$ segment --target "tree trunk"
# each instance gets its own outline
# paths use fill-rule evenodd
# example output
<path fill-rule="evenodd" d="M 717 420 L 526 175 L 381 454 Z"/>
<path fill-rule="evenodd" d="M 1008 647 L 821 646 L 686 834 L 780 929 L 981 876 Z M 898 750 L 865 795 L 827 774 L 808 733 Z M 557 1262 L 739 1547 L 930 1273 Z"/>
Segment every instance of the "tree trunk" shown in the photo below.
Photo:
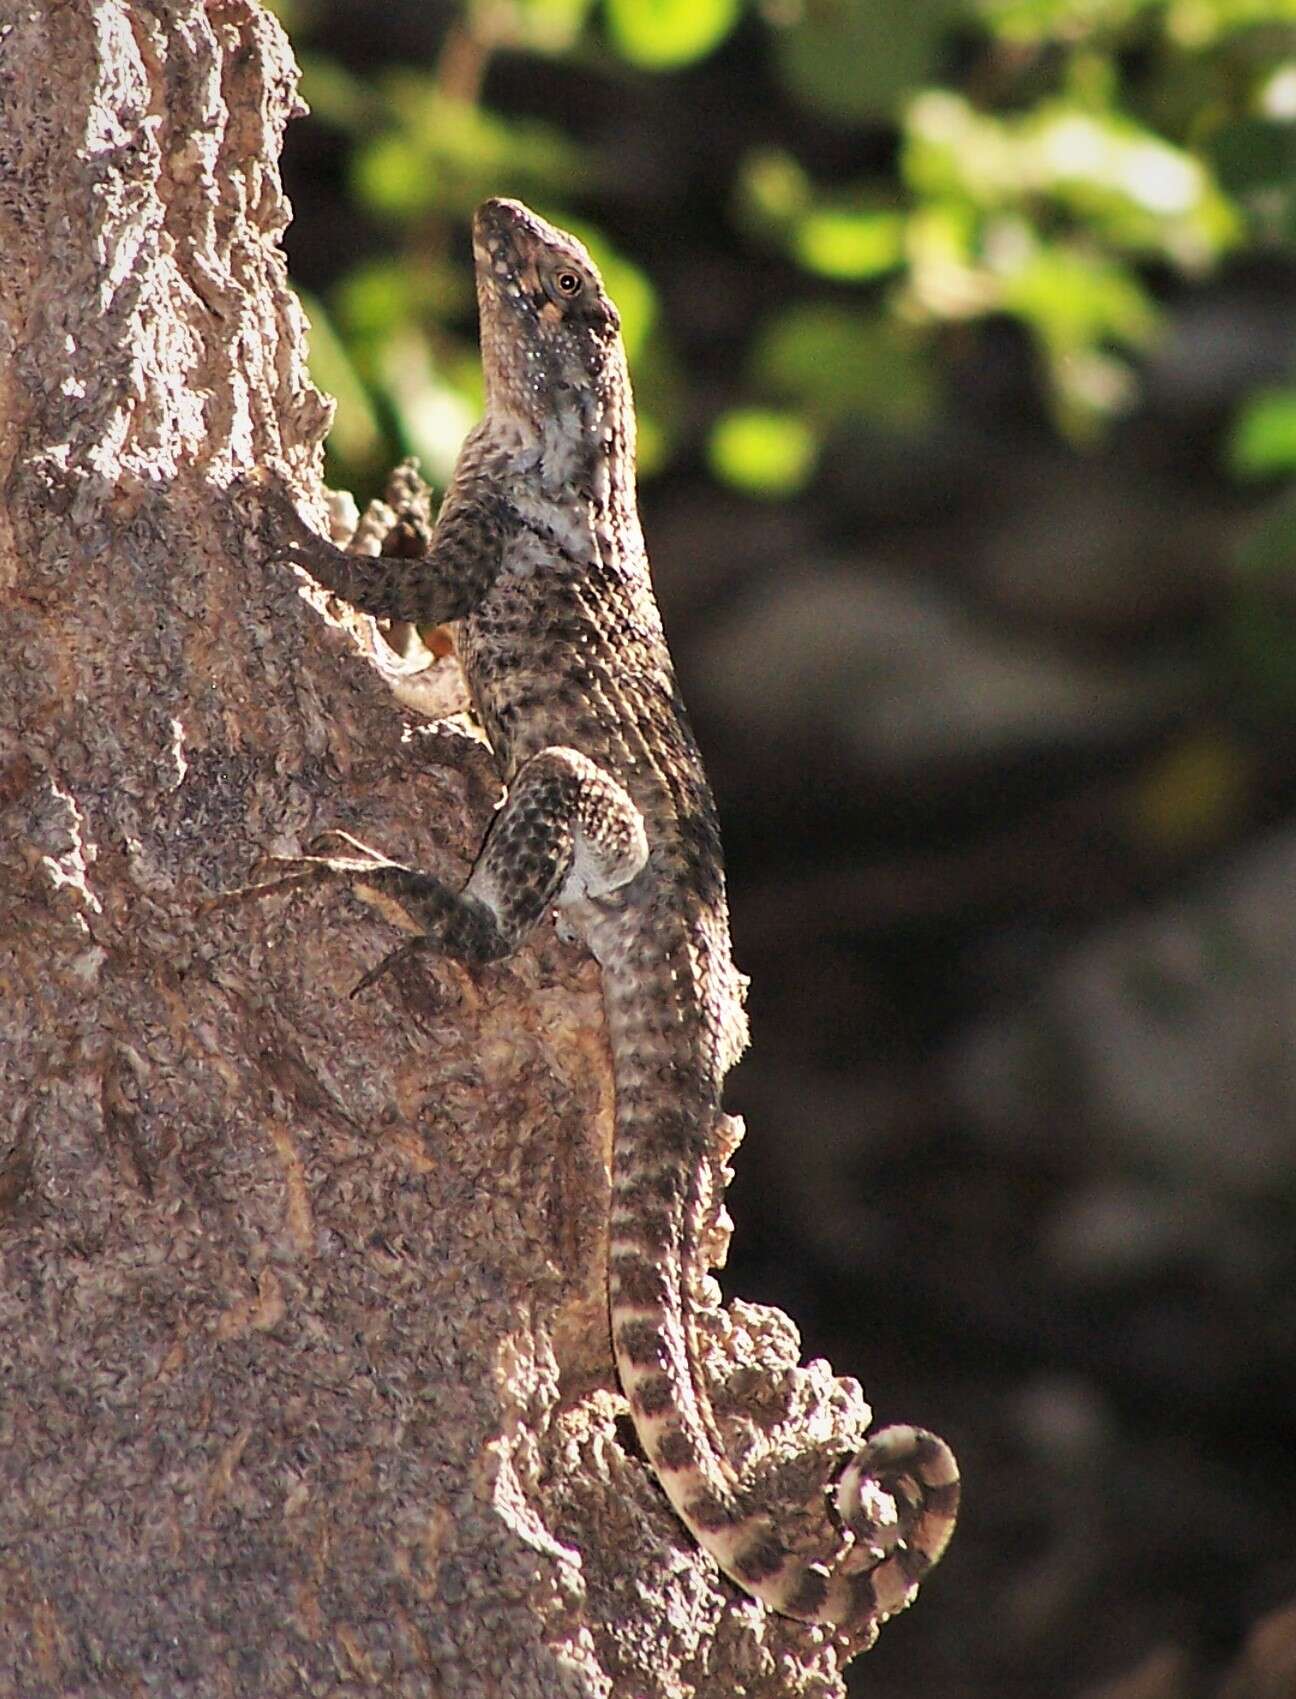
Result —
<path fill-rule="evenodd" d="M 417 734 L 343 621 L 328 621 L 258 534 L 258 479 L 317 489 L 327 409 L 305 376 L 303 322 L 285 282 L 278 149 L 295 101 L 293 63 L 280 27 L 249 0 L 0 0 L 0 469 L 0 1112 L 0 1695 L 333 1695 L 834 1695 L 842 1645 L 742 1600 L 699 1555 L 621 1432 L 604 1312 L 604 1227 L 611 1092 L 596 968 L 546 929 L 517 959 L 475 974 L 429 957 L 352 1001 L 348 989 L 394 943 L 390 927 L 336 887 L 205 911 L 203 899 L 246 883 L 259 858 L 334 826 L 448 877 L 465 875 L 496 796 L 487 752 L 454 729 Z M 861 1416 L 859 1398 L 818 1369 L 794 1373 L 795 1336 L 772 1312 L 712 1312 L 710 1348 L 731 1388 L 759 1364 L 770 1433 Z"/>

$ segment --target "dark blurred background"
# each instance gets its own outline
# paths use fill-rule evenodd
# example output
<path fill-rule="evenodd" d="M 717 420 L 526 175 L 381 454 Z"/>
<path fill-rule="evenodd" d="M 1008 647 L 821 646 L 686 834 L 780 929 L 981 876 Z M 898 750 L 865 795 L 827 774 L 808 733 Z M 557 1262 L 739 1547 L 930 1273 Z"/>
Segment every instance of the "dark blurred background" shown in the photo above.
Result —
<path fill-rule="evenodd" d="M 854 1667 L 858 1691 L 889 1696 L 1214 1694 L 1257 1620 L 1296 1599 L 1296 569 L 1296 13 L 1290 0 L 601 0 L 281 0 L 313 113 L 288 136 L 289 258 L 313 320 L 314 375 L 340 401 L 329 477 L 364 499 L 407 452 L 439 486 L 480 403 L 466 220 L 484 194 L 515 194 L 587 239 L 622 310 L 640 403 L 643 513 L 667 626 L 724 816 L 738 961 L 751 974 L 754 1045 L 729 1094 L 750 1125 L 730 1203 L 738 1224 L 726 1289 L 790 1309 L 812 1353 L 862 1377 L 880 1418 L 929 1422 L 955 1444 L 968 1481 L 963 1527 L 918 1607 Z"/>

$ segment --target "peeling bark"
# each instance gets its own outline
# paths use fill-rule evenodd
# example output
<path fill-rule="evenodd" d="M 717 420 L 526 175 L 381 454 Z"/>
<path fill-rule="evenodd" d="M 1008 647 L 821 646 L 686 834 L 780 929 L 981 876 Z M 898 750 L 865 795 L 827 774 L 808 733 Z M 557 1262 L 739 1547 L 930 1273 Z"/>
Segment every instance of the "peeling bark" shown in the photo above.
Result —
<path fill-rule="evenodd" d="M 596 969 L 547 930 L 515 960 L 476 974 L 430 959 L 355 1002 L 346 993 L 392 942 L 390 929 L 347 896 L 322 891 L 207 912 L 202 899 L 245 883 L 257 860 L 335 826 L 449 877 L 465 875 L 495 796 L 481 746 L 447 729 L 416 735 L 380 676 L 258 537 L 256 481 L 273 473 L 316 490 L 328 410 L 305 376 L 303 320 L 285 283 L 278 155 L 296 76 L 283 31 L 250 0 L 6 0 L 0 11 L 0 628 L 0 1693 L 222 1695 L 835 1695 L 844 1649 L 823 1632 L 772 1619 L 716 1578 L 621 1435 L 604 1315 L 603 1238 L 611 1094 Z M 796 1362 L 796 1336 L 777 1314 L 738 1306 L 707 1321 L 716 1371 L 734 1389 L 758 1367 L 770 1436 L 864 1420 L 858 1392 Z"/>

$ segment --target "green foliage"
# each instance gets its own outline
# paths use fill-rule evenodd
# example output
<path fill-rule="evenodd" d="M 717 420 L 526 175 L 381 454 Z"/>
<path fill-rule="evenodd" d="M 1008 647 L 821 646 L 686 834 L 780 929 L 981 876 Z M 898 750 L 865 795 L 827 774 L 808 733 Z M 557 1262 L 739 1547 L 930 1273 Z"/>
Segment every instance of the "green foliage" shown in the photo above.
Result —
<path fill-rule="evenodd" d="M 647 69 L 661 70 L 683 65 L 711 51 L 731 32 L 739 12 L 738 0 L 606 0 L 607 27 L 613 43 L 626 59 Z"/>
<path fill-rule="evenodd" d="M 1055 218 L 1118 253 L 1160 258 L 1187 268 L 1210 264 L 1238 235 L 1240 219 L 1201 161 L 1121 114 L 1091 110 L 1077 99 L 1047 100 L 1023 116 L 991 117 L 978 113 L 964 96 L 929 90 L 911 104 L 906 118 L 904 176 L 918 199 L 965 202 L 986 218 L 1011 210 Z"/>
<path fill-rule="evenodd" d="M 587 175 L 580 149 L 551 125 L 503 119 L 481 107 L 432 87 L 416 73 L 400 72 L 386 78 L 382 92 L 388 120 L 375 137 L 357 147 L 352 177 L 358 201 L 377 214 L 402 222 L 455 206 L 466 213 L 478 200 L 507 184 L 519 196 L 539 198 L 556 193 L 570 194 L 583 186 Z"/>
<path fill-rule="evenodd" d="M 755 237 L 776 241 L 805 271 L 839 281 L 862 282 L 888 273 L 902 265 L 905 249 L 906 218 L 898 209 L 868 202 L 867 193 L 838 195 L 817 193 L 804 171 L 789 153 L 774 148 L 750 152 L 743 164 L 738 183 L 740 217 Z"/>
<path fill-rule="evenodd" d="M 825 117 L 849 124 L 894 117 L 904 96 L 935 77 L 946 31 L 961 12 L 957 0 L 906 0 L 905 5 L 862 3 L 858 0 L 824 0 L 805 8 L 796 25 L 778 32 L 778 62 L 791 93 Z"/>
<path fill-rule="evenodd" d="M 1296 488 L 1289 488 L 1260 514 L 1236 552 L 1236 592 L 1225 631 L 1230 659 L 1237 677 L 1243 682 L 1247 705 L 1258 720 L 1275 724 L 1286 738 L 1296 707 Z"/>
<path fill-rule="evenodd" d="M 472 37 L 480 43 L 547 55 L 563 54 L 576 46 L 591 9 L 592 0 L 468 0 L 466 12 Z"/>
<path fill-rule="evenodd" d="M 1159 0 L 982 0 L 981 13 L 990 29 L 1007 41 L 1037 45 L 1051 40 L 1082 40 L 1100 33 L 1111 35 L 1128 28 L 1141 13 L 1152 10 Z"/>
<path fill-rule="evenodd" d="M 345 138 L 351 194 L 375 236 L 313 314 L 319 372 L 340 399 L 334 453 L 363 476 L 383 453 L 419 452 L 439 475 L 480 398 L 471 339 L 472 302 L 461 233 L 473 204 L 488 193 L 518 194 L 587 238 L 620 306 L 640 397 L 644 471 L 701 448 L 714 474 L 747 489 L 786 494 L 811 476 L 824 442 L 861 424 L 910 438 L 929 429 L 942 403 L 942 341 L 958 326 L 993 314 L 1017 321 L 1037 350 L 1041 387 L 1063 435 L 1090 442 L 1138 398 L 1140 366 L 1162 330 L 1164 280 L 1202 278 L 1236 253 L 1296 245 L 1296 0 L 750 0 L 463 0 L 438 63 L 359 78 L 324 56 L 304 54 L 304 92 L 320 119 Z M 780 94 L 765 120 L 733 154 L 730 246 L 747 243 L 753 266 L 781 265 L 792 286 L 762 309 L 707 420 L 687 419 L 670 324 L 650 279 L 573 212 L 621 192 L 625 164 L 589 145 L 561 100 L 530 100 L 526 117 L 482 96 L 496 59 L 549 75 L 555 61 L 569 62 L 617 102 L 737 41 L 739 29 Z M 1225 451 L 1239 479 L 1281 476 L 1296 466 L 1296 391 L 1273 390 L 1243 408 Z M 830 177 L 802 135 L 857 136 L 859 168 Z M 695 146 L 708 146 L 712 114 L 700 109 Z M 292 23 L 308 32 L 311 7 L 297 0 Z M 660 208 L 663 231 L 678 210 Z"/>
<path fill-rule="evenodd" d="M 904 251 L 904 220 L 898 213 L 825 206 L 809 210 L 799 222 L 793 247 L 796 258 L 808 270 L 822 276 L 847 281 L 863 281 L 891 271 L 900 264 Z"/>
<path fill-rule="evenodd" d="M 808 419 L 826 428 L 845 419 L 863 419 L 909 434 L 930 419 L 934 398 L 934 379 L 920 347 L 884 319 L 843 307 L 802 303 L 778 313 L 757 335 L 750 367 L 755 385 L 764 392 L 798 404 Z"/>
<path fill-rule="evenodd" d="M 1241 478 L 1263 478 L 1296 472 L 1296 388 L 1260 391 L 1247 402 L 1236 421 L 1229 446 L 1229 464 L 1235 475 Z"/>
<path fill-rule="evenodd" d="M 1024 323 L 1038 343 L 1060 425 L 1079 438 L 1126 404 L 1134 392 L 1126 356 L 1149 345 L 1157 317 L 1134 260 L 1154 259 L 1185 271 L 1208 268 L 1240 237 L 1241 218 L 1201 160 L 1121 113 L 1093 108 L 1081 97 L 1043 100 L 1027 113 L 995 117 L 977 111 L 961 94 L 931 90 L 914 99 L 907 113 L 902 171 L 918 206 L 949 214 L 933 235 L 930 221 L 916 223 L 911 281 L 916 299 L 932 317 L 952 317 L 959 311 L 1005 311 Z"/>
<path fill-rule="evenodd" d="M 1248 750 L 1229 732 L 1217 727 L 1192 727 L 1149 757 L 1138 772 L 1126 798 L 1124 829 L 1149 853 L 1172 859 L 1226 842 L 1251 804 L 1255 764 Z"/>
<path fill-rule="evenodd" d="M 311 327 L 311 357 L 312 375 L 317 385 L 335 400 L 336 412 L 329 443 L 330 454 L 343 466 L 362 467 L 379 459 L 383 445 L 383 434 L 369 393 L 346 346 L 321 303 L 302 291 L 300 298 Z"/>
<path fill-rule="evenodd" d="M 804 485 L 812 469 L 816 452 L 815 437 L 806 422 L 795 413 L 766 409 L 746 408 L 727 411 L 714 424 L 708 447 L 709 462 L 716 475 L 745 493 L 762 498 L 776 498 L 790 495 Z"/>

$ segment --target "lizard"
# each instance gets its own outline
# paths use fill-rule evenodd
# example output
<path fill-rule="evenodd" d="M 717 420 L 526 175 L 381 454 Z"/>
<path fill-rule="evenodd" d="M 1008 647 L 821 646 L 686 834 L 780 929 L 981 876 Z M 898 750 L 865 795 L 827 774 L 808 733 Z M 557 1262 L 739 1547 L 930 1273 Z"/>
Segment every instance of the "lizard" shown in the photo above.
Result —
<path fill-rule="evenodd" d="M 926 1430 L 897 1424 L 876 1433 L 837 1470 L 834 1505 L 841 1549 L 833 1563 L 811 1562 L 788 1545 L 769 1506 L 754 1508 L 718 1433 L 690 1320 L 690 1291 L 707 1269 L 702 1173 L 709 1143 L 721 1135 L 723 1078 L 746 1046 L 745 980 L 733 965 L 717 810 L 679 691 L 650 577 L 636 495 L 634 406 L 617 311 L 585 246 L 512 199 L 491 198 L 476 210 L 472 235 L 485 389 L 485 416 L 466 438 L 423 557 L 352 555 L 317 537 L 285 494 L 270 497 L 282 541 L 275 553 L 358 610 L 425 626 L 450 623 L 477 714 L 493 748 L 507 792 L 463 890 L 377 855 L 296 857 L 396 901 L 421 929 L 361 979 L 359 992 L 400 958 L 429 948 L 474 965 L 508 956 L 550 910 L 600 963 L 615 1094 L 608 1270 L 609 1325 L 616 1368 L 642 1449 L 680 1520 L 727 1576 L 775 1611 L 870 1640 L 883 1620 L 909 1603 L 952 1535 L 960 1491 L 957 1465 L 946 1443 Z M 895 1508 L 887 1534 L 880 1531 L 877 1494 Z"/>

